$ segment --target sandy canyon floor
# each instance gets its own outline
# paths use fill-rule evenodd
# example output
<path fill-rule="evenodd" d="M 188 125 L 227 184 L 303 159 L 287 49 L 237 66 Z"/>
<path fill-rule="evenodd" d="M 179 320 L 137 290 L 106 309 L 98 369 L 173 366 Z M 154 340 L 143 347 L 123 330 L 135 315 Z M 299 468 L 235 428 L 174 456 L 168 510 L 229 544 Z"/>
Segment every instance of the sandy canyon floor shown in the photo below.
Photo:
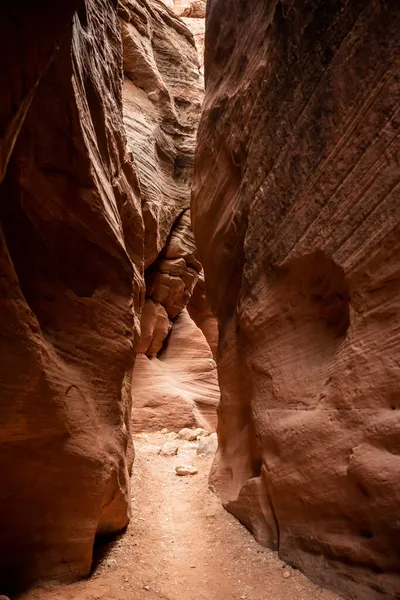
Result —
<path fill-rule="evenodd" d="M 208 478 L 212 457 L 196 457 L 197 443 L 176 440 L 179 447 L 178 456 L 166 457 L 158 455 L 159 448 L 168 439 L 160 434 L 140 434 L 135 438 L 136 456 L 133 475 L 132 520 L 125 534 L 99 550 L 96 567 L 91 577 L 84 581 L 66 586 L 47 585 L 22 594 L 19 600 L 187 600 L 324 600 L 338 600 L 338 596 L 316 586 L 299 572 L 285 565 L 276 554 L 260 546 L 240 523 L 223 509 L 217 498 L 208 488 Z M 175 474 L 175 465 L 189 463 L 198 467 L 198 474 L 181 478 Z"/>

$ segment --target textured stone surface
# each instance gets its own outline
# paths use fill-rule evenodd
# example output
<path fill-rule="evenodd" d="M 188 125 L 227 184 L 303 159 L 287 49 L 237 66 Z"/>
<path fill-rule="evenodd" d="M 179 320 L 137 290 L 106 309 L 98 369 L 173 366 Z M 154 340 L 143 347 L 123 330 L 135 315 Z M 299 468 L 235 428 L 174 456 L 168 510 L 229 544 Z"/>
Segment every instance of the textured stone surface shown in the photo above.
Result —
<path fill-rule="evenodd" d="M 190 317 L 185 309 L 176 319 L 166 343 L 156 357 L 150 358 L 143 354 L 138 354 L 135 365 L 132 390 L 134 409 L 132 415 L 133 427 L 135 431 L 156 431 L 165 427 L 176 430 L 185 427 L 200 426 L 210 431 L 216 430 L 216 410 L 219 400 L 219 391 L 216 367 L 210 348 L 201 331 Z"/>
<path fill-rule="evenodd" d="M 182 17 L 199 18 L 205 18 L 206 14 L 206 0 L 163 0 L 161 1 L 176 14 Z"/>
<path fill-rule="evenodd" d="M 210 303 L 219 320 L 218 370 L 222 396 L 219 412 L 219 447 L 211 478 L 225 505 L 251 529 L 262 543 L 278 549 L 282 558 L 348 597 L 366 600 L 399 597 L 400 414 L 399 269 L 400 232 L 399 163 L 399 4 L 359 0 L 349 2 L 232 0 L 227 11 L 223 0 L 209 2 L 206 47 L 206 99 L 199 132 L 192 211 L 197 246 L 205 272 Z"/>
<path fill-rule="evenodd" d="M 198 444 L 197 451 L 197 455 L 213 455 L 217 451 L 218 443 L 217 434 L 213 432 L 210 436 L 199 439 Z"/>
<path fill-rule="evenodd" d="M 215 360 L 216 356 L 218 343 L 218 323 L 216 318 L 213 314 L 210 307 L 207 296 L 203 270 L 200 275 L 189 302 L 187 306 L 189 314 L 196 324 L 202 331 L 210 347 Z"/>
<path fill-rule="evenodd" d="M 206 0 L 174 0 L 174 11 L 179 15 L 183 17 L 198 18 L 205 18 L 206 14 Z"/>
<path fill-rule="evenodd" d="M 191 230 L 190 215 L 186 209 L 174 224 L 164 248 L 155 262 L 146 270 L 146 293 L 149 298 L 163 306 L 168 316 L 172 320 L 185 308 L 190 299 L 199 277 L 201 265 L 197 258 L 193 234 Z M 188 193 L 186 200 L 188 204 L 191 198 Z"/>
<path fill-rule="evenodd" d="M 129 476 L 133 455 L 130 431 L 132 368 L 137 349 L 143 364 L 162 365 L 155 381 L 143 377 L 142 388 L 162 382 L 153 402 L 163 404 L 160 413 L 176 423 L 176 416 L 183 416 L 177 428 L 185 424 L 215 428 L 215 409 L 219 396 L 215 364 L 203 334 L 183 309 L 187 306 L 201 272 L 190 224 L 189 204 L 196 131 L 203 91 L 194 38 L 180 19 L 160 3 L 147 0 L 122 0 L 118 6 L 115 0 L 65 0 L 59 8 L 44 0 L 22 11 L 20 5 L 5 4 L 0 10 L 1 83 L 0 118 L 0 245 L 1 290 L 0 441 L 0 582 L 24 584 L 28 580 L 42 578 L 72 579 L 89 573 L 95 536 L 121 530 L 129 520 Z M 188 10 L 196 17 L 201 3 Z"/>
<path fill-rule="evenodd" d="M 119 12 L 121 20 L 124 48 L 124 66 L 125 80 L 123 93 L 124 107 L 124 118 L 129 148 L 137 165 L 146 233 L 145 238 L 145 266 L 152 264 L 165 245 L 175 222 L 189 206 L 190 188 L 192 176 L 195 141 L 203 93 L 199 75 L 199 65 L 193 37 L 181 20 L 159 2 L 154 3 L 149 0 L 123 0 L 120 4 Z"/>
<path fill-rule="evenodd" d="M 132 391 L 134 400 L 133 421 L 135 430 L 154 430 L 164 426 L 180 428 L 185 425 L 208 424 L 214 429 L 218 393 L 215 363 L 202 333 L 186 314 L 177 320 L 187 305 L 197 284 L 202 267 L 198 259 L 191 227 L 189 207 L 196 133 L 203 93 L 194 39 L 181 20 L 161 4 L 142 0 L 124 0 L 119 8 L 124 42 L 124 117 L 130 149 L 136 166 L 141 194 L 145 227 L 146 299 L 141 322 L 142 335 L 138 349 L 144 356 L 139 356 L 135 366 Z M 208 333 L 206 309 L 202 305 L 197 311 Z"/>
<path fill-rule="evenodd" d="M 206 7 L 206 0 L 162 0 L 163 3 L 176 14 L 180 16 L 182 20 L 193 34 L 198 52 L 199 59 L 201 64 L 201 72 L 203 75 L 204 43 Z"/>
<path fill-rule="evenodd" d="M 175 467 L 175 471 L 178 476 L 183 476 L 194 475 L 198 473 L 198 469 L 195 466 L 191 465 L 179 465 Z"/>
<path fill-rule="evenodd" d="M 50 10 L 48 0 L 42 0 L 24 7 L 23 12 L 20 5 L 10 2 L 3 2 L 1 8 L 0 28 L 2 53 L 0 60 L 0 83 L 2 92 L 0 106 L 0 182 L 3 178 L 15 143 L 39 84 L 57 55 L 61 39 L 69 32 L 71 19 L 75 10 L 84 5 L 83 0 L 65 0 L 57 11 L 53 6 Z M 35 40 L 35 51 L 32 53 L 32 40 Z"/>
<path fill-rule="evenodd" d="M 13 111 L 22 110 L 18 126 L 8 123 L 18 133 L 0 190 L 1 250 L 0 427 L 0 582 L 44 577 L 71 578 L 86 575 L 90 571 L 95 534 L 118 531 L 128 523 L 130 507 L 129 473 L 133 453 L 130 433 L 131 381 L 135 339 L 139 330 L 140 297 L 142 288 L 143 226 L 134 168 L 126 153 L 122 117 L 122 43 L 113 1 L 90 0 L 73 16 L 63 8 L 42 1 L 12 21 L 16 9 L 2 6 L 0 22 L 12 28 L 4 35 L 15 35 L 11 71 L 2 71 L 14 100 Z M 2 160 L 8 154 L 2 138 Z M 4 105 L 2 94 L 1 105 L 2 122 Z"/>
<path fill-rule="evenodd" d="M 165 457 L 169 457 L 177 455 L 178 451 L 178 445 L 175 443 L 169 442 L 167 442 L 160 448 L 159 453 L 160 455 Z"/>

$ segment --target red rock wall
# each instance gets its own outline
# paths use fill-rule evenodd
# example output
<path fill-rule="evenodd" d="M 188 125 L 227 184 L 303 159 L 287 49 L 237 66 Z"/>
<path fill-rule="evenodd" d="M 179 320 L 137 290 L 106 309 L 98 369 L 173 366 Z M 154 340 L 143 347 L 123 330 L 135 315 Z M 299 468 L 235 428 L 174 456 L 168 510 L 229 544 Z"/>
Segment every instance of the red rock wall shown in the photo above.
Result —
<path fill-rule="evenodd" d="M 131 434 L 132 373 L 137 349 L 153 357 L 168 370 L 171 384 L 192 421 L 214 426 L 218 393 L 216 367 L 205 338 L 184 310 L 188 303 L 201 271 L 190 226 L 189 204 L 196 130 L 202 96 L 195 40 L 181 21 L 160 3 L 147 0 L 125 0 L 118 5 L 114 0 L 69 0 L 59 5 L 43 0 L 30 7 L 7 3 L 0 8 L 1 86 L 0 111 L 0 289 L 0 348 L 2 359 L 0 366 L 0 582 L 2 592 L 41 578 L 72 579 L 86 575 L 90 571 L 95 535 L 120 531 L 129 521 L 130 505 L 129 475 L 133 457 Z M 160 407 L 160 415 L 172 412 L 167 395 Z M 138 372 L 136 385 L 149 382 Z M 166 339 L 175 319 L 177 325 L 166 344 Z M 187 343 L 190 353 L 181 360 Z M 161 390 L 153 383 L 155 398 Z"/>
<path fill-rule="evenodd" d="M 199 278 L 202 268 L 197 256 L 191 225 L 189 208 L 196 134 L 203 94 L 198 58 L 193 37 L 181 20 L 161 3 L 154 4 L 148 0 L 124 0 L 119 7 L 123 39 L 125 77 L 123 91 L 124 120 L 128 145 L 137 170 L 145 227 L 145 265 L 146 299 L 141 321 L 142 336 L 138 349 L 140 356 L 135 366 L 132 388 L 133 398 L 133 428 L 138 431 L 199 425 L 214 429 L 216 424 L 216 407 L 219 399 L 216 366 L 204 335 L 184 311 L 190 300 Z M 180 356 L 179 368 L 173 347 Z"/>
<path fill-rule="evenodd" d="M 219 399 L 219 390 L 215 363 L 209 346 L 202 332 L 190 317 L 185 309 L 175 320 L 168 338 L 164 341 L 163 346 L 156 356 L 150 357 L 145 354 L 138 354 L 134 370 L 133 393 L 134 408 L 132 418 L 134 431 L 152 431 L 167 428 L 171 431 L 176 431 L 184 427 L 202 427 L 209 431 L 215 431 L 217 418 L 216 409 Z"/>
<path fill-rule="evenodd" d="M 122 116 L 122 42 L 114 3 L 108 0 L 87 0 L 78 13 L 69 12 L 51 3 L 35 3 L 35 11 L 45 19 L 46 28 L 28 9 L 13 21 L 15 9 L 2 6 L 0 22 L 5 36 L 14 36 L 13 69 L 2 73 L 12 97 L 12 113 L 24 107 L 11 145 L 2 137 L 3 166 L 6 146 L 12 152 L 0 190 L 1 258 L 0 472 L 0 582 L 18 583 L 43 577 L 72 579 L 89 573 L 95 534 L 121 530 L 129 521 L 130 503 L 129 476 L 133 453 L 130 431 L 131 384 L 135 339 L 138 335 L 143 255 L 143 225 L 137 185 L 131 160 L 126 153 Z M 2 118 L 9 123 L 1 98 Z"/>
<path fill-rule="evenodd" d="M 199 131 L 192 208 L 192 216 L 197 246 L 204 267 L 210 304 L 219 321 L 218 367 L 222 396 L 219 412 L 219 448 L 211 479 L 226 506 L 252 530 L 260 542 L 278 550 L 282 558 L 351 599 L 394 599 L 400 596 L 400 533 L 399 526 L 400 486 L 400 411 L 399 264 L 400 236 L 399 103 L 400 11 L 397 3 L 374 1 L 351 2 L 235 0 L 213 0 L 208 5 L 206 44 L 206 99 Z"/>

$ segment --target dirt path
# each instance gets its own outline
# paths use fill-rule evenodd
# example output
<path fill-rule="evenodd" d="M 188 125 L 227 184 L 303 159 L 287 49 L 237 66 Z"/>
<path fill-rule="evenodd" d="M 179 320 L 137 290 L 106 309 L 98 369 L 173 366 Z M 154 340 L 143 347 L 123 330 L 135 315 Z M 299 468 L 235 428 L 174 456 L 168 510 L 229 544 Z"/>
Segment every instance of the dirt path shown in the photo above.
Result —
<path fill-rule="evenodd" d="M 92 577 L 84 582 L 62 587 L 46 586 L 21 595 L 21 600 L 188 600 L 316 600 L 338 600 L 337 596 L 314 585 L 300 573 L 284 565 L 274 553 L 259 546 L 245 528 L 222 508 L 217 498 L 208 489 L 207 480 L 212 458 L 197 458 L 195 443 L 179 442 L 180 448 L 178 457 L 161 457 L 157 453 L 166 437 L 156 434 L 140 435 L 136 440 L 136 457 L 133 479 L 133 519 L 126 533 L 108 547 Z M 198 466 L 199 474 L 187 477 L 175 476 L 175 464 L 189 462 Z"/>

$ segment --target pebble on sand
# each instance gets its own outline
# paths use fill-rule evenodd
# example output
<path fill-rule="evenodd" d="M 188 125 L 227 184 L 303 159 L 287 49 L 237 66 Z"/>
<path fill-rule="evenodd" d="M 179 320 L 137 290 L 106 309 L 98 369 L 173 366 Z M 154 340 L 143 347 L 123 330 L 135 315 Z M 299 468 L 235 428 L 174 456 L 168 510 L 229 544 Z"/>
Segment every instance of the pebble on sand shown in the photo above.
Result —
<path fill-rule="evenodd" d="M 184 428 L 179 431 L 178 435 L 178 439 L 182 439 L 188 441 L 196 441 L 197 437 L 197 435 L 195 431 L 191 429 L 187 428 Z"/>
<path fill-rule="evenodd" d="M 176 474 L 180 476 L 193 475 L 198 473 L 198 469 L 192 465 L 177 465 L 175 469 Z"/>
<path fill-rule="evenodd" d="M 166 442 L 159 450 L 159 455 L 166 457 L 173 456 L 177 455 L 178 451 L 178 446 L 176 443 L 170 442 Z"/>

